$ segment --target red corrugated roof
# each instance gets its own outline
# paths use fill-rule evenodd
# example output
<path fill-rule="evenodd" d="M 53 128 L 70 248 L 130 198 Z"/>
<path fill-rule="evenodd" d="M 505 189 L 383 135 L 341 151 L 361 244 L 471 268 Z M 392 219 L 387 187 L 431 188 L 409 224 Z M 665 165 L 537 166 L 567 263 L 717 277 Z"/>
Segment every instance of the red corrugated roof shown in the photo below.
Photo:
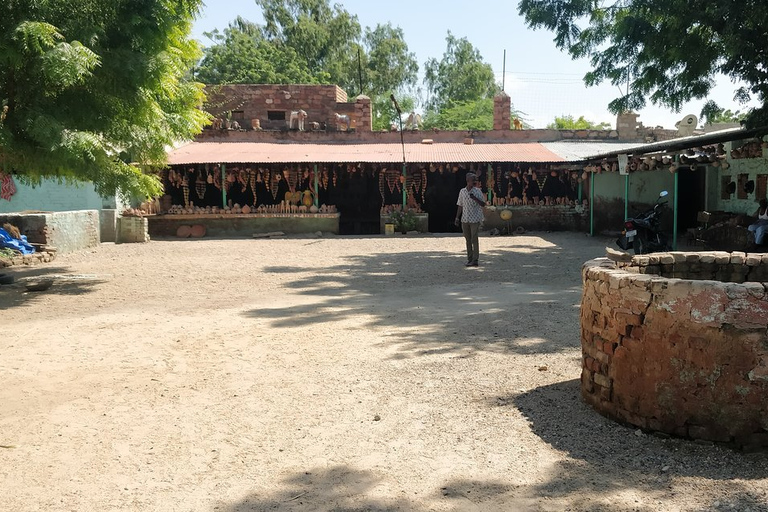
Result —
<path fill-rule="evenodd" d="M 358 144 L 270 143 L 229 142 L 193 142 L 169 152 L 169 165 L 236 163 L 396 163 L 404 161 L 401 144 L 389 143 Z M 492 143 L 467 145 L 462 143 L 436 143 L 432 144 L 406 143 L 405 147 L 407 163 L 453 162 L 561 162 L 565 160 L 539 143 Z"/>

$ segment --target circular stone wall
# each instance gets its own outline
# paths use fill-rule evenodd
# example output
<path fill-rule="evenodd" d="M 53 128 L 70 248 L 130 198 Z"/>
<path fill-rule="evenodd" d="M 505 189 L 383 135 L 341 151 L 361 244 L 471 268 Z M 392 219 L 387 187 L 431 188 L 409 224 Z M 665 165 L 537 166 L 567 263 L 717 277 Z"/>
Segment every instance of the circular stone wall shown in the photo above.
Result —
<path fill-rule="evenodd" d="M 597 259 L 586 263 L 583 272 L 583 294 L 581 308 L 581 338 L 583 357 L 581 388 L 584 399 L 601 413 L 616 420 L 645 429 L 690 438 L 730 443 L 750 449 L 768 447 L 768 284 L 756 280 L 768 281 L 768 255 L 735 253 L 669 253 L 630 257 L 613 254 L 612 259 Z"/>

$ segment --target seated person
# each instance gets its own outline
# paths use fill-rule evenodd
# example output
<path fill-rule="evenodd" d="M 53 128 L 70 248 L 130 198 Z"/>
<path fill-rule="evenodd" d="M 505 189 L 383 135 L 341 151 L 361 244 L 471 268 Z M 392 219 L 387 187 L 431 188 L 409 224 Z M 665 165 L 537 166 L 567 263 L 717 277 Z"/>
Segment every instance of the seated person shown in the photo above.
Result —
<path fill-rule="evenodd" d="M 765 199 L 761 199 L 759 203 L 759 207 L 756 213 L 757 218 L 756 222 L 748 226 L 750 232 L 754 233 L 756 245 L 763 245 L 765 241 L 766 232 L 768 232 L 768 201 Z"/>

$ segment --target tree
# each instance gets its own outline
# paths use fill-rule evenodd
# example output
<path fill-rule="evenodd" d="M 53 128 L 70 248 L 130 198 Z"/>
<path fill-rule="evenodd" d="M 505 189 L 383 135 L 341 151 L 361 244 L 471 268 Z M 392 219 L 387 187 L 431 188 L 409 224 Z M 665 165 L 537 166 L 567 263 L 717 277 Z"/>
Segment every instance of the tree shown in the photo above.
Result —
<path fill-rule="evenodd" d="M 398 129 L 400 128 L 398 116 L 397 112 L 390 98 L 390 94 L 386 93 L 378 95 L 372 97 L 372 109 L 373 113 L 372 126 L 373 131 L 389 130 L 393 123 Z M 397 95 L 397 100 L 404 117 L 415 109 L 416 101 L 414 97 L 407 95 Z"/>
<path fill-rule="evenodd" d="M 554 122 L 547 125 L 547 129 L 558 130 L 602 130 L 609 129 L 611 125 L 607 122 L 595 123 L 586 119 L 581 115 L 577 120 L 571 115 L 565 115 L 555 118 Z"/>
<path fill-rule="evenodd" d="M 427 111 L 424 121 L 424 129 L 430 129 L 468 131 L 477 131 L 492 130 L 494 123 L 494 98 L 483 98 L 473 101 L 453 102 L 438 111 Z M 525 113 L 517 110 L 512 105 L 511 112 L 511 119 L 518 118 L 526 129 L 531 129 L 530 124 L 524 119 Z"/>
<path fill-rule="evenodd" d="M 494 104 L 492 98 L 483 98 L 476 100 L 451 102 L 439 110 L 431 110 L 427 112 L 424 121 L 424 129 L 453 130 L 473 130 L 480 131 L 493 129 L 493 112 Z"/>
<path fill-rule="evenodd" d="M 188 70 L 200 56 L 197 44 L 189 39 L 191 23 L 201 4 L 201 0 L 60 0 L 55 2 L 32 0 L 6 0 L 0 23 L 0 167 L 14 173 L 22 182 L 36 184 L 46 177 L 93 182 L 97 191 L 104 195 L 119 192 L 125 196 L 157 195 L 162 189 L 159 179 L 130 164 L 164 165 L 167 147 L 200 131 L 208 118 L 198 107 L 203 99 L 202 86 L 188 79 Z"/>
<path fill-rule="evenodd" d="M 425 84 L 430 97 L 427 104 L 427 109 L 431 111 L 439 111 L 456 103 L 465 104 L 492 97 L 500 89 L 495 81 L 494 73 L 490 64 L 484 62 L 480 53 L 466 38 L 457 38 L 449 31 L 446 39 L 447 47 L 440 62 L 433 58 L 428 60 L 425 65 Z"/>
<path fill-rule="evenodd" d="M 384 25 L 378 24 L 374 29 L 366 28 L 364 39 L 364 44 L 367 51 L 366 76 L 368 94 L 377 96 L 395 92 L 399 92 L 415 86 L 418 78 L 418 64 L 414 53 L 410 52 L 401 28 L 388 23 Z"/>
<path fill-rule="evenodd" d="M 205 55 L 196 71 L 196 78 L 207 84 L 308 83 L 327 83 L 330 78 L 327 72 L 312 73 L 305 62 L 301 60 L 295 50 L 290 46 L 274 44 L 264 39 L 257 25 L 239 17 L 222 32 L 215 30 L 205 34 L 214 44 L 205 49 Z"/>
<path fill-rule="evenodd" d="M 390 99 L 391 94 L 396 95 L 403 113 L 412 111 L 417 103 L 410 91 L 416 86 L 418 75 L 418 65 L 415 55 L 409 51 L 402 29 L 388 23 L 384 25 L 379 24 L 374 29 L 366 28 L 364 39 L 366 53 L 365 80 L 366 86 L 364 92 L 372 97 L 373 119 L 373 130 L 388 130 L 392 123 L 398 124 L 397 113 Z"/>
<path fill-rule="evenodd" d="M 706 103 L 702 109 L 700 116 L 705 120 L 704 124 L 709 125 L 721 123 L 742 123 L 746 118 L 747 114 L 737 110 L 733 112 L 729 109 L 725 110 L 721 108 L 714 102 L 711 101 Z"/>
<path fill-rule="evenodd" d="M 215 43 L 207 49 L 196 76 L 209 84 L 236 83 L 308 83 L 337 84 L 354 95 L 361 92 L 371 97 L 374 109 L 373 120 L 375 129 L 388 129 L 391 123 L 396 121 L 397 115 L 389 99 L 390 94 L 396 94 L 400 98 L 402 107 L 412 109 L 414 104 L 409 93 L 416 83 L 418 76 L 418 65 L 414 54 L 409 51 L 402 29 L 389 23 L 366 29 L 364 35 L 356 18 L 338 5 L 331 6 L 328 0 L 256 0 L 263 10 L 265 24 L 260 26 L 237 17 L 223 32 L 215 31 L 206 35 Z"/>
<path fill-rule="evenodd" d="M 338 4 L 331 6 L 329 0 L 256 0 L 256 4 L 262 8 L 265 24 L 260 30 L 264 38 L 275 45 L 293 48 L 302 63 L 306 63 L 310 73 L 327 72 L 329 83 L 336 84 L 349 91 L 359 90 L 358 50 L 362 51 L 360 40 L 362 32 L 357 16 L 351 14 Z"/>
<path fill-rule="evenodd" d="M 643 108 L 647 100 L 679 112 L 684 103 L 692 99 L 706 98 L 715 84 L 715 77 L 720 73 L 744 85 L 735 90 L 735 99 L 744 103 L 754 96 L 764 105 L 749 112 L 746 120 L 749 125 L 768 124 L 768 55 L 765 51 L 765 40 L 768 35 L 768 3 L 755 1 L 708 2 L 697 3 L 694 9 L 688 0 L 618 0 L 606 3 L 593 0 L 520 0 L 519 10 L 530 27 L 554 30 L 556 47 L 569 52 L 573 58 L 589 57 L 594 69 L 585 76 L 586 85 L 592 85 L 607 81 L 627 91 L 609 103 L 611 112 L 618 113 Z"/>

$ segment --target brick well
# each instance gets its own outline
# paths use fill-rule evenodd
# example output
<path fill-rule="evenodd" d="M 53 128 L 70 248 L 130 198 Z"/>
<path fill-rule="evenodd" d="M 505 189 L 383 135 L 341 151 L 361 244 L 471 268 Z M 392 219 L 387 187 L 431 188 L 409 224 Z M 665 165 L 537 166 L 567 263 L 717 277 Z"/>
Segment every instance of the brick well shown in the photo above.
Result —
<path fill-rule="evenodd" d="M 581 384 L 583 398 L 603 415 L 643 429 L 684 437 L 731 444 L 749 449 L 768 448 L 768 285 L 767 281 L 768 255 L 736 253 L 686 253 L 678 252 L 639 256 L 620 263 L 601 258 L 586 263 L 583 270 L 583 294 L 581 308 L 582 373 Z"/>

